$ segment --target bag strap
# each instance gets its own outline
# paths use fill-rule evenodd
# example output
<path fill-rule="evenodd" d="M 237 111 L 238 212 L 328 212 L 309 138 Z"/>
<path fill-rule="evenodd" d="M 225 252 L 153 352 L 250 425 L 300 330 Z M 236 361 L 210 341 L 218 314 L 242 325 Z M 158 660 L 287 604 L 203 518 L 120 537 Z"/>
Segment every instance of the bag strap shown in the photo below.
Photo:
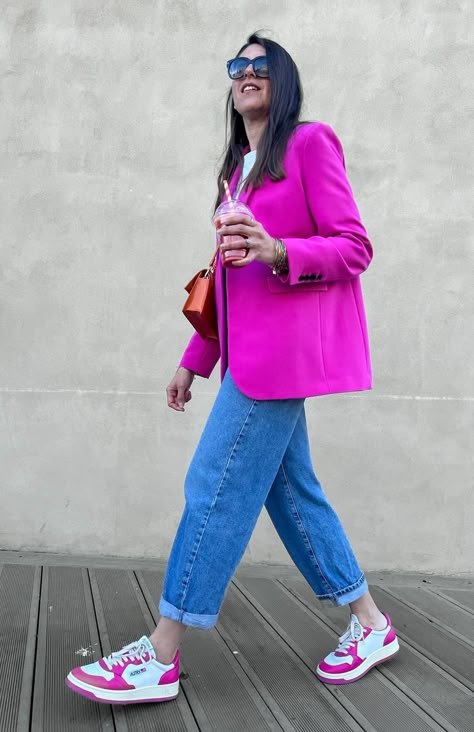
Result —
<path fill-rule="evenodd" d="M 207 277 L 209 274 L 214 272 L 215 265 L 216 263 L 218 250 L 216 246 L 216 249 L 209 263 L 208 267 L 204 276 Z"/>
<path fill-rule="evenodd" d="M 218 248 L 216 246 L 216 248 L 209 264 L 209 268 L 214 266 L 216 262 L 218 252 Z"/>

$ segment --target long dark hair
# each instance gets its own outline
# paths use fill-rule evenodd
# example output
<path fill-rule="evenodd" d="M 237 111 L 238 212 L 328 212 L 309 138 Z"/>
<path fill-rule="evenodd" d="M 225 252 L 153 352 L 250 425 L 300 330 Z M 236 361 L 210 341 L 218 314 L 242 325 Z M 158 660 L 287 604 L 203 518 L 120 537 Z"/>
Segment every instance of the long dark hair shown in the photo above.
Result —
<path fill-rule="evenodd" d="M 282 163 L 288 141 L 295 127 L 299 124 L 303 95 L 298 69 L 290 54 L 280 45 L 274 41 L 263 37 L 257 32 L 249 36 L 246 42 L 238 52 L 237 57 L 251 44 L 259 44 L 265 48 L 271 79 L 271 99 L 268 122 L 258 144 L 256 161 L 246 180 L 245 188 L 252 186 L 256 187 L 261 186 L 266 175 L 274 182 L 286 178 Z M 223 180 L 230 180 L 234 172 L 242 161 L 245 147 L 249 144 L 242 116 L 235 109 L 231 89 L 227 97 L 226 112 L 226 142 L 223 163 L 218 175 L 218 192 L 216 207 L 220 204 L 224 193 Z"/>

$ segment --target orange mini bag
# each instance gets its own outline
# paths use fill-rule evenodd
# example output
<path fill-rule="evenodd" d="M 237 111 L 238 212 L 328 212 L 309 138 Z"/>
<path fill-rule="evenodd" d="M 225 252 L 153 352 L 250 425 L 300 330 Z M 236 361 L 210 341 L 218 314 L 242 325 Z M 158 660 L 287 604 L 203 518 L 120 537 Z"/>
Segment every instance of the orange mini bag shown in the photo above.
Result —
<path fill-rule="evenodd" d="M 193 326 L 198 333 L 204 338 L 216 340 L 218 339 L 216 306 L 215 301 L 215 274 L 217 255 L 217 249 L 209 264 L 208 268 L 198 271 L 185 287 L 185 291 L 189 293 L 183 308 L 183 313 Z"/>

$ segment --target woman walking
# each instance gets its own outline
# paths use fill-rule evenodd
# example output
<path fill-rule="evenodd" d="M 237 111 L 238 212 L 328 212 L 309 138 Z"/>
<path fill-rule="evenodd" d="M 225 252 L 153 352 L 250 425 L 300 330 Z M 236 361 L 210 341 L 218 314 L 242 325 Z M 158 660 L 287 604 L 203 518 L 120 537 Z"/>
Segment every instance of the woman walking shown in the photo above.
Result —
<path fill-rule="evenodd" d="M 302 93 L 298 71 L 290 55 L 277 43 L 254 34 L 227 66 L 232 83 L 228 101 L 229 142 L 218 182 L 218 205 L 224 196 L 223 181 L 228 178 L 233 194 L 250 207 L 254 218 L 232 213 L 219 228 L 221 256 L 240 245 L 247 256 L 224 268 L 219 260 L 216 283 L 219 341 L 193 335 L 167 391 L 168 406 L 183 412 L 195 374 L 208 378 L 220 357 L 222 384 L 185 479 L 185 507 L 170 556 L 160 603 L 160 622 L 150 638 L 144 637 L 108 657 L 71 671 L 66 682 L 73 690 L 98 701 L 110 703 L 161 701 L 177 696 L 179 684 L 179 646 L 187 626 L 210 629 L 216 622 L 226 589 L 248 543 L 263 505 L 292 558 L 320 600 L 350 607 L 350 624 L 335 650 L 318 663 L 315 674 L 325 683 L 351 683 L 397 652 L 398 642 L 389 618 L 377 608 L 339 520 L 323 492 L 312 467 L 304 410 L 305 398 L 323 394 L 371 389 L 371 372 L 364 309 L 359 277 L 371 262 L 372 251 L 347 179 L 342 148 L 332 129 L 323 123 L 300 123 Z"/>

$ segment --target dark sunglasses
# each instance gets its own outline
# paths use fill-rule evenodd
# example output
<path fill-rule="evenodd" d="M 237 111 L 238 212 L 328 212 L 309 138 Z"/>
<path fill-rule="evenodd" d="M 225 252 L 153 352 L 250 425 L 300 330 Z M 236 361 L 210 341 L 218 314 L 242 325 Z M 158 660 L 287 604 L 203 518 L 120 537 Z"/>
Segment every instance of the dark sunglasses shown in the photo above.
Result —
<path fill-rule="evenodd" d="M 267 58 L 266 56 L 261 56 L 251 59 L 240 56 L 227 61 L 227 69 L 229 77 L 233 80 L 241 79 L 245 77 L 245 72 L 249 64 L 252 65 L 253 70 L 257 78 L 269 78 L 269 72 Z"/>

